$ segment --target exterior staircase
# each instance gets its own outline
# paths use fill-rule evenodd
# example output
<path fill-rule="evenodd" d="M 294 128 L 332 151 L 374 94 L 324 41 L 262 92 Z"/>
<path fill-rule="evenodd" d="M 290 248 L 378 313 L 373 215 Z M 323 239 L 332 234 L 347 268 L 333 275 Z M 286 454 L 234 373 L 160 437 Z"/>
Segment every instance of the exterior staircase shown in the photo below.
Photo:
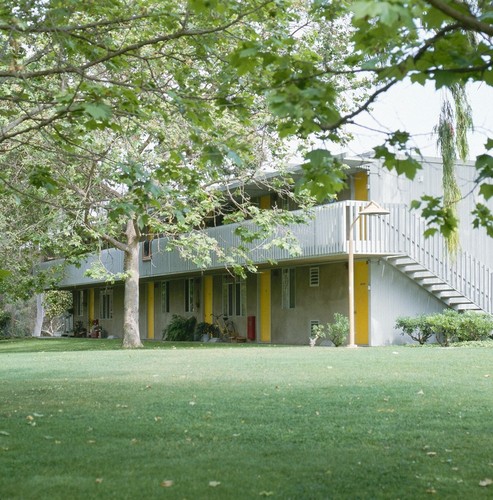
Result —
<path fill-rule="evenodd" d="M 395 255 L 386 258 L 389 263 L 414 281 L 449 307 L 460 312 L 467 311 L 484 312 L 484 309 L 440 277 L 412 258 L 405 255 Z"/>

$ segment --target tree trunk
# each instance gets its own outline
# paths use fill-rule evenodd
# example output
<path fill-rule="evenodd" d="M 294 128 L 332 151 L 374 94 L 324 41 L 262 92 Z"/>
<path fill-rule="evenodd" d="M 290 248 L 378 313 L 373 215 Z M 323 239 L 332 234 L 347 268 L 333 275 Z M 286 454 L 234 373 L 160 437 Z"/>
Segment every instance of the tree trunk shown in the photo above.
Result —
<path fill-rule="evenodd" d="M 36 294 L 36 316 L 33 334 L 34 337 L 39 337 L 41 334 L 44 318 L 43 295 L 44 294 Z"/>
<path fill-rule="evenodd" d="M 126 276 L 125 280 L 124 303 L 123 348 L 136 348 L 143 347 L 140 337 L 139 322 L 139 243 L 138 236 L 133 222 L 131 219 L 127 224 L 126 232 L 127 246 L 124 256 L 124 271 Z"/>

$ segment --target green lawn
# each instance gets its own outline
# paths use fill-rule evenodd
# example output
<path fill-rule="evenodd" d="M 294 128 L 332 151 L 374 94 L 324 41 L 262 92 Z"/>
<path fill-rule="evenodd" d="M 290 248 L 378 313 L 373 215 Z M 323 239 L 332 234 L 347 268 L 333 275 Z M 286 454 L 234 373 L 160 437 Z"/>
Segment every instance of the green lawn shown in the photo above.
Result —
<path fill-rule="evenodd" d="M 145 349 L 132 351 L 120 350 L 118 342 L 81 339 L 57 339 L 49 340 L 0 341 L 0 499 L 129 499 L 160 498 L 193 499 L 234 499 L 268 497 L 283 499 L 390 499 L 443 498 L 481 499 L 493 497 L 493 486 L 480 486 L 493 478 L 493 348 L 425 348 L 400 347 L 347 349 L 295 347 L 147 343 Z"/>

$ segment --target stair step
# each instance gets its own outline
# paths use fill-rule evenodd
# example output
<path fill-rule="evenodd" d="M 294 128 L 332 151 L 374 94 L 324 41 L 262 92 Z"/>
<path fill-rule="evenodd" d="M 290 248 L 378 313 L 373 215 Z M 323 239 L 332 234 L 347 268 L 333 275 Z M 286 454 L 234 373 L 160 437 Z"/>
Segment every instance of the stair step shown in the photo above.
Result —
<path fill-rule="evenodd" d="M 425 272 L 426 270 L 423 266 L 416 264 L 401 264 L 403 265 L 399 265 L 395 266 L 397 267 L 403 272 L 407 274 L 409 274 L 419 272 Z"/>
<path fill-rule="evenodd" d="M 409 266 L 416 265 L 422 267 L 417 262 L 412 259 L 408 258 L 404 258 L 397 260 L 393 263 L 394 265 L 399 267 L 404 266 Z"/>
<path fill-rule="evenodd" d="M 417 263 L 416 261 L 410 258 L 406 257 L 398 256 L 387 258 L 393 260 L 392 264 L 397 267 L 409 265 L 416 265 Z"/>
<path fill-rule="evenodd" d="M 482 309 L 473 303 L 464 304 L 466 303 L 462 304 L 458 304 L 457 307 L 455 307 L 456 310 L 461 311 L 482 312 Z"/>
<path fill-rule="evenodd" d="M 417 280 L 427 278 L 434 278 L 438 279 L 435 274 L 425 270 L 419 270 L 421 271 L 417 271 L 406 273 L 407 274 L 412 277 L 412 278 Z"/>
<path fill-rule="evenodd" d="M 432 285 L 442 285 L 445 283 L 440 278 L 431 276 L 429 277 L 415 278 L 415 279 L 419 284 L 423 286 Z"/>
<path fill-rule="evenodd" d="M 437 296 L 441 298 L 449 298 L 462 297 L 461 293 L 457 291 L 452 289 L 448 289 L 448 290 L 437 291 L 433 291 L 433 293 Z"/>
<path fill-rule="evenodd" d="M 455 296 L 453 297 L 442 297 L 441 299 L 446 303 L 449 305 L 456 304 L 454 305 L 464 304 L 468 304 L 472 302 L 468 299 L 462 296 Z"/>
<path fill-rule="evenodd" d="M 453 290 L 450 286 L 442 281 L 441 283 L 434 283 L 426 285 L 427 284 L 424 285 L 428 290 L 429 291 L 433 293 L 437 293 L 451 291 Z"/>

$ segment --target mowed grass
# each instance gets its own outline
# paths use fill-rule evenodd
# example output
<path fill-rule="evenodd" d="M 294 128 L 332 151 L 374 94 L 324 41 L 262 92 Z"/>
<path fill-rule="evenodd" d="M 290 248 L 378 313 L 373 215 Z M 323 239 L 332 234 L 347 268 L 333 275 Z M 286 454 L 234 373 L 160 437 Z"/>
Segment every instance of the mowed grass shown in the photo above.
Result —
<path fill-rule="evenodd" d="M 493 348 L 466 349 L 397 347 L 348 349 L 295 347 L 147 343 L 144 350 L 122 351 L 116 341 L 60 340 L 0 341 L 0 499 L 122 499 L 165 498 L 188 499 L 234 499 L 268 497 L 284 499 L 341 499 L 492 498 L 493 492 L 493 438 Z"/>

